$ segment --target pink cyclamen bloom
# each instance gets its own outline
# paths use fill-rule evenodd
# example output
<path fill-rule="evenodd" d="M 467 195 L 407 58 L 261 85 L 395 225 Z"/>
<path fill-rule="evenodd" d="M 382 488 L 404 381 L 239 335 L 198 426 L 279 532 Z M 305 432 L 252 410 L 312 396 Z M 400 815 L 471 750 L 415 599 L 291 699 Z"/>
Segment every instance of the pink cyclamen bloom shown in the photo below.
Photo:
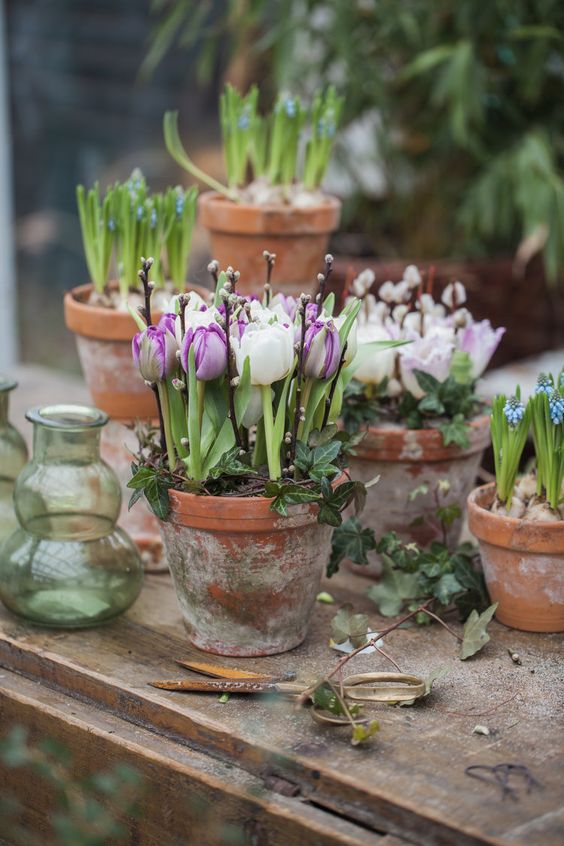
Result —
<path fill-rule="evenodd" d="M 494 330 L 489 320 L 481 320 L 459 330 L 458 337 L 458 345 L 460 350 L 468 354 L 472 363 L 472 378 L 476 379 L 480 377 L 488 365 L 506 330 L 503 326 Z"/>
<path fill-rule="evenodd" d="M 225 331 L 217 323 L 213 322 L 208 325 L 201 325 L 188 328 L 182 344 L 181 361 L 183 369 L 188 372 L 188 358 L 190 347 L 194 346 L 196 378 L 202 381 L 210 381 L 219 377 L 225 372 L 227 364 L 227 347 Z"/>
<path fill-rule="evenodd" d="M 327 320 L 317 319 L 306 329 L 304 345 L 304 372 L 307 378 L 330 379 L 335 373 L 338 367 L 341 355 L 341 345 L 338 330 L 333 320 Z"/>
<path fill-rule="evenodd" d="M 154 326 L 149 326 L 142 332 L 135 334 L 132 343 L 132 351 L 134 360 L 144 380 L 151 384 L 162 381 L 174 372 L 176 365 L 176 353 L 178 348 L 174 335 L 170 331 Z"/>

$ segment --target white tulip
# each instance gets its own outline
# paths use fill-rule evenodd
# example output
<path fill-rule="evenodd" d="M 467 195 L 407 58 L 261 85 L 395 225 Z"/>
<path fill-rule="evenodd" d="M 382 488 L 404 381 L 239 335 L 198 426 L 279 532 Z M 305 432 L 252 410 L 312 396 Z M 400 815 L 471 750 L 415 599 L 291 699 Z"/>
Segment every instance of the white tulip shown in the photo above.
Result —
<path fill-rule="evenodd" d="M 369 355 L 364 355 L 358 367 L 354 373 L 354 378 L 366 384 L 380 384 L 384 379 L 388 379 L 393 375 L 396 357 L 396 349 L 383 349 L 374 351 Z M 372 324 L 358 327 L 357 337 L 359 353 L 362 353 L 362 347 L 370 342 L 391 340 L 390 334 L 383 326 Z"/>
<path fill-rule="evenodd" d="M 286 377 L 293 365 L 294 359 L 294 327 L 287 327 L 279 323 L 251 323 L 245 331 L 239 342 L 235 347 L 236 362 L 239 373 L 243 371 L 245 360 L 249 357 L 251 381 L 251 385 L 270 385 Z"/>
<path fill-rule="evenodd" d="M 355 320 L 349 332 L 347 340 L 347 346 L 345 352 L 344 363 L 344 367 L 348 366 L 356 356 L 358 348 L 357 327 L 357 321 Z M 335 326 L 339 332 L 340 330 L 346 318 L 346 317 L 342 315 L 334 319 Z"/>

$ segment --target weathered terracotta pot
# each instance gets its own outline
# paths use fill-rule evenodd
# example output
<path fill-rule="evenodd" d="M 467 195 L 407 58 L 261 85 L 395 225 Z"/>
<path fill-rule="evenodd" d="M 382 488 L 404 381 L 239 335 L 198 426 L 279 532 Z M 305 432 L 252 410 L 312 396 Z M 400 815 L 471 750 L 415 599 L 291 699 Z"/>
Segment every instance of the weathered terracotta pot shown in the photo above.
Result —
<path fill-rule="evenodd" d="M 212 256 L 224 268 L 231 265 L 242 274 L 237 287 L 241 294 L 261 294 L 265 279 L 265 261 L 263 255 L 265 249 L 276 254 L 275 276 L 277 289 L 287 294 L 297 294 L 314 288 L 317 273 L 322 270 L 330 234 L 338 228 L 341 211 L 341 201 L 329 195 L 322 204 L 306 208 L 296 208 L 289 205 L 261 206 L 235 203 L 215 192 L 205 192 L 199 196 L 200 219 L 209 232 Z"/>
<path fill-rule="evenodd" d="M 436 429 L 412 430 L 400 427 L 370 427 L 364 439 L 355 449 L 357 455 L 350 458 L 351 477 L 366 483 L 380 475 L 379 483 L 368 489 L 366 505 L 362 515 L 363 523 L 375 530 L 377 540 L 389 531 L 395 531 L 404 542 L 415 542 L 424 547 L 435 539 L 443 541 L 442 527 L 436 515 L 437 505 L 435 493 L 438 482 L 444 478 L 450 482 L 450 493 L 439 504 L 459 503 L 463 509 L 468 495 L 475 485 L 484 450 L 490 442 L 489 416 L 482 416 L 469 423 L 469 447 L 465 449 L 452 445 L 444 446 L 441 432 Z M 458 519 L 448 528 L 446 541 L 451 548 L 458 543 L 462 527 L 462 520 Z M 377 560 L 366 566 L 351 565 L 353 571 L 376 578 L 380 573 L 380 564 Z M 423 484 L 428 484 L 428 492 L 410 500 L 410 493 Z"/>
<path fill-rule="evenodd" d="M 165 552 L 190 640 L 200 649 L 222 655 L 255 656 L 279 653 L 295 648 L 304 640 L 323 571 L 330 553 L 331 527 L 317 523 L 317 508 L 310 504 L 289 507 L 289 517 L 283 517 L 270 510 L 271 498 L 209 497 L 174 491 L 170 491 L 171 513 L 168 521 L 161 524 Z"/>
<path fill-rule="evenodd" d="M 468 497 L 469 528 L 479 541 L 484 574 L 492 602 L 499 602 L 495 617 L 510 628 L 534 632 L 564 632 L 564 522 L 529 522 L 492 513 L 489 509 L 495 494 L 495 483 L 476 488 Z"/>

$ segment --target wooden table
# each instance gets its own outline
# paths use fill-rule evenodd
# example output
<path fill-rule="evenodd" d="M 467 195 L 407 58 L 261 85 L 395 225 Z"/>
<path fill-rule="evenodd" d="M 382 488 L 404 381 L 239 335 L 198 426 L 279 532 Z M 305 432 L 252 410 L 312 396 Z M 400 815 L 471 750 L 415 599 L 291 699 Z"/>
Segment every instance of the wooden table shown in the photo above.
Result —
<path fill-rule="evenodd" d="M 493 623 L 492 640 L 478 656 L 463 663 L 457 657 L 455 640 L 438 625 L 397 630 L 387 639 L 388 649 L 404 670 L 424 675 L 440 666 L 452 667 L 426 700 L 411 707 L 373 706 L 382 730 L 366 747 L 351 747 L 348 729 L 322 727 L 313 722 L 307 709 L 296 711 L 287 700 L 233 697 L 223 705 L 215 694 L 182 694 L 159 691 L 147 685 L 148 680 L 188 676 L 173 660 L 185 656 L 188 646 L 168 575 L 147 577 L 141 597 L 127 615 L 104 627 L 70 632 L 32 627 L 0 611 L 0 733 L 15 723 L 28 727 L 33 738 L 49 735 L 69 746 L 79 775 L 125 760 L 139 770 L 149 785 L 138 821 L 131 820 L 127 844 L 168 846 L 240 843 L 250 846 L 334 846 L 404 846 L 414 844 L 557 846 L 564 839 L 562 725 L 562 675 L 558 652 L 561 638 L 554 635 L 526 635 Z M 344 572 L 324 586 L 336 598 L 337 606 L 317 604 L 308 641 L 289 654 L 260 659 L 220 660 L 264 671 L 296 670 L 301 681 L 311 681 L 333 665 L 338 655 L 328 647 L 330 622 L 339 604 L 350 600 L 358 611 L 365 610 L 376 627 L 385 625 L 364 595 L 368 580 Z M 519 801 L 502 800 L 499 788 L 469 778 L 463 771 L 471 764 L 525 763 L 544 788 L 527 794 L 520 790 Z M 25 806 L 27 822 L 38 832 L 45 832 L 49 804 L 37 780 L 16 771 L 0 770 L 0 790 L 14 792 Z M 360 656 L 353 663 L 358 670 L 385 668 L 382 657 Z M 490 737 L 471 733 L 477 723 L 489 727 Z M 520 653 L 522 665 L 513 663 L 507 649 Z"/>

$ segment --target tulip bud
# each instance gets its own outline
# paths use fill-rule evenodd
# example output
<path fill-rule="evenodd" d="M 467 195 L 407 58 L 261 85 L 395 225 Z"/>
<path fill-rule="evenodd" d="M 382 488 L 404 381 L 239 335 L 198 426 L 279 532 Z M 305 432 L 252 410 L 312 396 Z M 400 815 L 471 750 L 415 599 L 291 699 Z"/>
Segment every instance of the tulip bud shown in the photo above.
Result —
<path fill-rule="evenodd" d="M 169 331 L 154 326 L 150 326 L 142 332 L 135 334 L 132 343 L 132 351 L 134 360 L 144 380 L 152 384 L 165 379 L 174 371 L 176 364 L 176 357 L 177 345 L 174 335 Z"/>
<path fill-rule="evenodd" d="M 184 370 L 188 371 L 188 357 L 190 349 L 194 345 L 194 354 L 196 374 L 196 378 L 202 381 L 210 381 L 217 378 L 225 372 L 227 364 L 227 346 L 225 332 L 216 322 L 212 322 L 207 325 L 201 325 L 189 328 L 184 338 L 181 353 L 181 360 Z"/>
<path fill-rule="evenodd" d="M 306 377 L 320 379 L 331 379 L 338 367 L 341 355 L 341 345 L 338 331 L 333 320 L 326 320 L 318 319 L 306 331 L 304 343 L 304 372 Z"/>
<path fill-rule="evenodd" d="M 294 331 L 292 327 L 277 323 L 253 323 L 249 325 L 238 343 L 233 341 L 238 372 L 242 374 L 246 358 L 250 360 L 251 385 L 269 385 L 286 377 L 294 362 Z"/>

